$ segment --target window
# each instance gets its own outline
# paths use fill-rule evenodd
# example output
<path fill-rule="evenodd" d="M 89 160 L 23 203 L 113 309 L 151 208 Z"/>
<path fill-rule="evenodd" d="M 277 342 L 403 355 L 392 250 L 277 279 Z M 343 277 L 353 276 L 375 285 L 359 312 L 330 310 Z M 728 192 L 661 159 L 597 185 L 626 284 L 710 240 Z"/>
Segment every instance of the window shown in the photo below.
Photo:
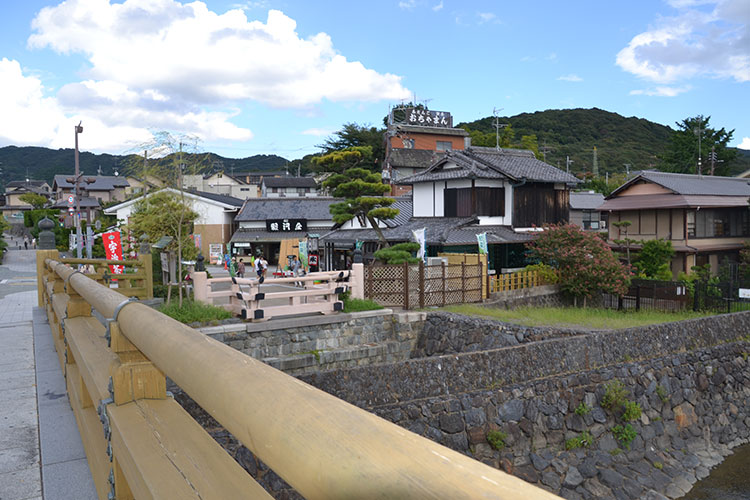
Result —
<path fill-rule="evenodd" d="M 703 209 L 687 212 L 687 217 L 688 237 L 701 238 L 710 238 L 714 237 L 721 238 L 750 236 L 750 214 L 747 209 L 718 209 Z"/>
<path fill-rule="evenodd" d="M 600 230 L 599 212 L 592 210 L 583 210 L 583 216 L 582 220 L 583 224 L 583 229 Z"/>
<path fill-rule="evenodd" d="M 687 211 L 687 233 L 688 237 L 696 237 L 696 215 L 695 211 Z"/>
<path fill-rule="evenodd" d="M 450 189 L 444 190 L 444 217 L 466 217 L 474 215 L 483 216 L 504 216 L 504 192 L 503 188 L 499 188 L 480 187 L 478 188 L 473 188 Z"/>
<path fill-rule="evenodd" d="M 308 192 L 309 192 L 309 188 L 297 188 L 296 191 L 299 194 L 304 194 Z"/>
<path fill-rule="evenodd" d="M 449 141 L 436 141 L 436 150 L 439 151 L 445 151 L 452 150 L 452 143 Z"/>
<path fill-rule="evenodd" d="M 241 193 L 242 192 L 245 192 L 250 190 L 250 188 L 240 188 Z"/>

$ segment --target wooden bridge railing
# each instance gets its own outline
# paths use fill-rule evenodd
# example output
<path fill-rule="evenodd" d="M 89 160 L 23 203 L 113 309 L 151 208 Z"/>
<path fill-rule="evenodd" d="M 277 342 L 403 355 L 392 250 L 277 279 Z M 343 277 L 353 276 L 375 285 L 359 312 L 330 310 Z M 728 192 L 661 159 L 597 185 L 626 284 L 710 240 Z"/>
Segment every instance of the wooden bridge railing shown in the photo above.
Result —
<path fill-rule="evenodd" d="M 268 498 L 267 494 L 165 391 L 165 374 L 282 478 L 307 499 L 354 498 L 445 498 L 552 499 L 556 496 L 408 431 L 308 385 L 204 335 L 138 302 L 131 302 L 115 290 L 107 288 L 56 260 L 56 251 L 39 251 L 40 287 L 74 409 L 99 497 L 132 498 Z M 107 319 L 107 329 L 90 314 L 92 307 Z"/>
<path fill-rule="evenodd" d="M 85 269 L 84 274 L 101 284 L 110 285 L 113 281 L 117 282 L 118 292 L 128 297 L 136 297 L 140 299 L 148 299 L 153 298 L 153 278 L 152 257 L 150 253 L 143 253 L 133 260 L 119 260 L 72 258 L 59 258 L 61 263 L 76 266 L 80 265 Z M 111 273 L 110 266 L 122 266 L 125 272 L 118 274 Z"/>

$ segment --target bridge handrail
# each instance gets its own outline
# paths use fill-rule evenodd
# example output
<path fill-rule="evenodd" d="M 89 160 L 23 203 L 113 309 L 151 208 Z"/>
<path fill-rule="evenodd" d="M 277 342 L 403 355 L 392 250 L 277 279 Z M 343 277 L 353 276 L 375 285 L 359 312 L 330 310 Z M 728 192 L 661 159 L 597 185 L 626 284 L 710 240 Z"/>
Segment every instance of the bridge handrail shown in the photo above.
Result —
<path fill-rule="evenodd" d="M 251 451 L 306 498 L 456 498 L 549 499 L 558 497 L 521 480 L 422 437 L 300 381 L 225 345 L 142 304 L 135 303 L 121 309 L 117 321 L 119 330 L 142 354 L 179 386 Z M 123 301 L 122 295 L 93 281 L 60 262 L 47 258 L 46 266 L 69 283 L 80 296 L 106 318 L 113 317 L 115 310 Z"/>

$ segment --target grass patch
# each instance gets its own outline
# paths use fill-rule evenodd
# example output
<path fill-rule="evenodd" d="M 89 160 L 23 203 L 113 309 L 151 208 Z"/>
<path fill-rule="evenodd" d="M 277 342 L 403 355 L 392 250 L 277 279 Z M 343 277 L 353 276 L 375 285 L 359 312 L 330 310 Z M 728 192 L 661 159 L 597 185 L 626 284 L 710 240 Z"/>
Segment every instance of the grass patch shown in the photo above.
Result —
<path fill-rule="evenodd" d="M 367 299 L 346 298 L 343 300 L 344 306 L 343 312 L 349 313 L 354 312 L 373 310 L 379 310 L 385 308 L 373 300 Z"/>
<path fill-rule="evenodd" d="M 492 430 L 488 432 L 486 437 L 487 441 L 492 448 L 499 451 L 505 447 L 505 441 L 507 437 L 507 433 L 497 430 Z"/>
<path fill-rule="evenodd" d="M 610 309 L 562 307 L 523 307 L 512 310 L 501 309 L 468 304 L 443 307 L 439 310 L 473 316 L 483 316 L 510 323 L 520 324 L 528 326 L 550 326 L 574 328 L 601 329 L 616 329 L 633 327 L 705 317 L 710 314 L 703 312 L 683 311 L 674 313 L 645 310 L 637 312 L 633 311 L 624 312 Z"/>
<path fill-rule="evenodd" d="M 175 299 L 170 305 L 163 305 L 158 310 L 164 314 L 176 320 L 187 324 L 197 322 L 203 322 L 203 323 L 232 318 L 232 314 L 228 311 L 222 308 L 207 304 L 190 300 L 183 300 L 183 306 L 179 307 L 178 303 Z"/>

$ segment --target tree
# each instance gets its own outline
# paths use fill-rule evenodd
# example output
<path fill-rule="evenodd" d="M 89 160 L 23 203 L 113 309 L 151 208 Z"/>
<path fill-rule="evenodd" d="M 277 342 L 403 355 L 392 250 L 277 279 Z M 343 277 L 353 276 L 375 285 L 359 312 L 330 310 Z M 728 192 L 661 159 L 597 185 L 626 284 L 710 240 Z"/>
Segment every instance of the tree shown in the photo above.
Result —
<path fill-rule="evenodd" d="M 412 254 L 420 249 L 420 244 L 413 242 L 405 242 L 403 243 L 399 243 L 388 248 L 384 248 L 377 251 L 374 254 L 375 259 L 382 261 L 387 264 L 399 264 L 408 263 L 412 264 L 419 263 L 421 260 Z"/>
<path fill-rule="evenodd" d="M 42 195 L 31 192 L 22 194 L 19 198 L 21 201 L 30 205 L 35 209 L 39 209 L 43 208 L 48 201 L 47 197 Z"/>
<path fill-rule="evenodd" d="M 326 154 L 338 151 L 361 147 L 370 147 L 371 151 L 369 160 L 379 169 L 385 158 L 385 130 L 367 125 L 359 125 L 355 123 L 346 123 L 341 130 L 335 132 L 333 136 L 327 138 L 323 144 L 318 146 Z"/>
<path fill-rule="evenodd" d="M 390 190 L 390 186 L 382 183 L 381 175 L 372 168 L 372 149 L 368 146 L 345 149 L 331 152 L 313 160 L 320 170 L 331 175 L 322 183 L 325 188 L 329 189 L 334 197 L 345 198 L 343 202 L 331 204 L 330 209 L 334 223 L 341 224 L 356 218 L 364 228 L 369 223 L 376 232 L 382 245 L 389 246 L 379 226 L 379 221 L 395 218 L 398 214 L 398 210 L 390 207 L 394 200 L 383 195 Z"/>
<path fill-rule="evenodd" d="M 711 165 L 710 156 L 713 147 L 716 157 L 714 175 L 729 175 L 729 163 L 737 157 L 737 149 L 729 149 L 728 144 L 732 138 L 734 130 L 726 131 L 723 127 L 717 130 L 709 126 L 710 116 L 706 117 L 699 115 L 694 117 L 689 117 L 680 122 L 676 122 L 678 129 L 672 132 L 668 149 L 661 158 L 663 165 L 662 169 L 671 172 L 696 174 L 700 147 L 701 166 L 702 174 L 706 175 L 711 174 Z"/>
<path fill-rule="evenodd" d="M 644 241 L 637 256 L 634 260 L 634 265 L 640 273 L 651 279 L 672 280 L 672 273 L 670 267 L 671 260 L 675 253 L 671 241 L 660 239 Z"/>
<path fill-rule="evenodd" d="M 621 295 L 626 292 L 629 282 L 629 270 L 621 264 L 603 240 L 595 234 L 585 232 L 577 226 L 569 224 L 547 226 L 527 245 L 531 258 L 552 267 L 558 275 L 561 289 L 574 297 L 576 304 L 579 297 L 584 298 L 584 308 L 588 299 L 598 292 Z"/>
<path fill-rule="evenodd" d="M 541 155 L 539 151 L 538 142 L 537 136 L 534 133 L 530 135 L 523 135 L 521 138 L 521 144 L 520 142 L 521 149 L 530 150 L 532 151 L 537 159 L 541 159 Z"/>
<path fill-rule="evenodd" d="M 625 246 L 626 250 L 626 260 L 629 267 L 631 263 L 631 256 L 630 252 L 631 246 L 636 240 L 628 238 L 628 228 L 632 225 L 632 221 L 623 221 L 613 222 L 612 225 L 617 228 L 620 232 L 624 232 L 624 238 L 614 239 L 613 242 L 619 245 Z"/>

